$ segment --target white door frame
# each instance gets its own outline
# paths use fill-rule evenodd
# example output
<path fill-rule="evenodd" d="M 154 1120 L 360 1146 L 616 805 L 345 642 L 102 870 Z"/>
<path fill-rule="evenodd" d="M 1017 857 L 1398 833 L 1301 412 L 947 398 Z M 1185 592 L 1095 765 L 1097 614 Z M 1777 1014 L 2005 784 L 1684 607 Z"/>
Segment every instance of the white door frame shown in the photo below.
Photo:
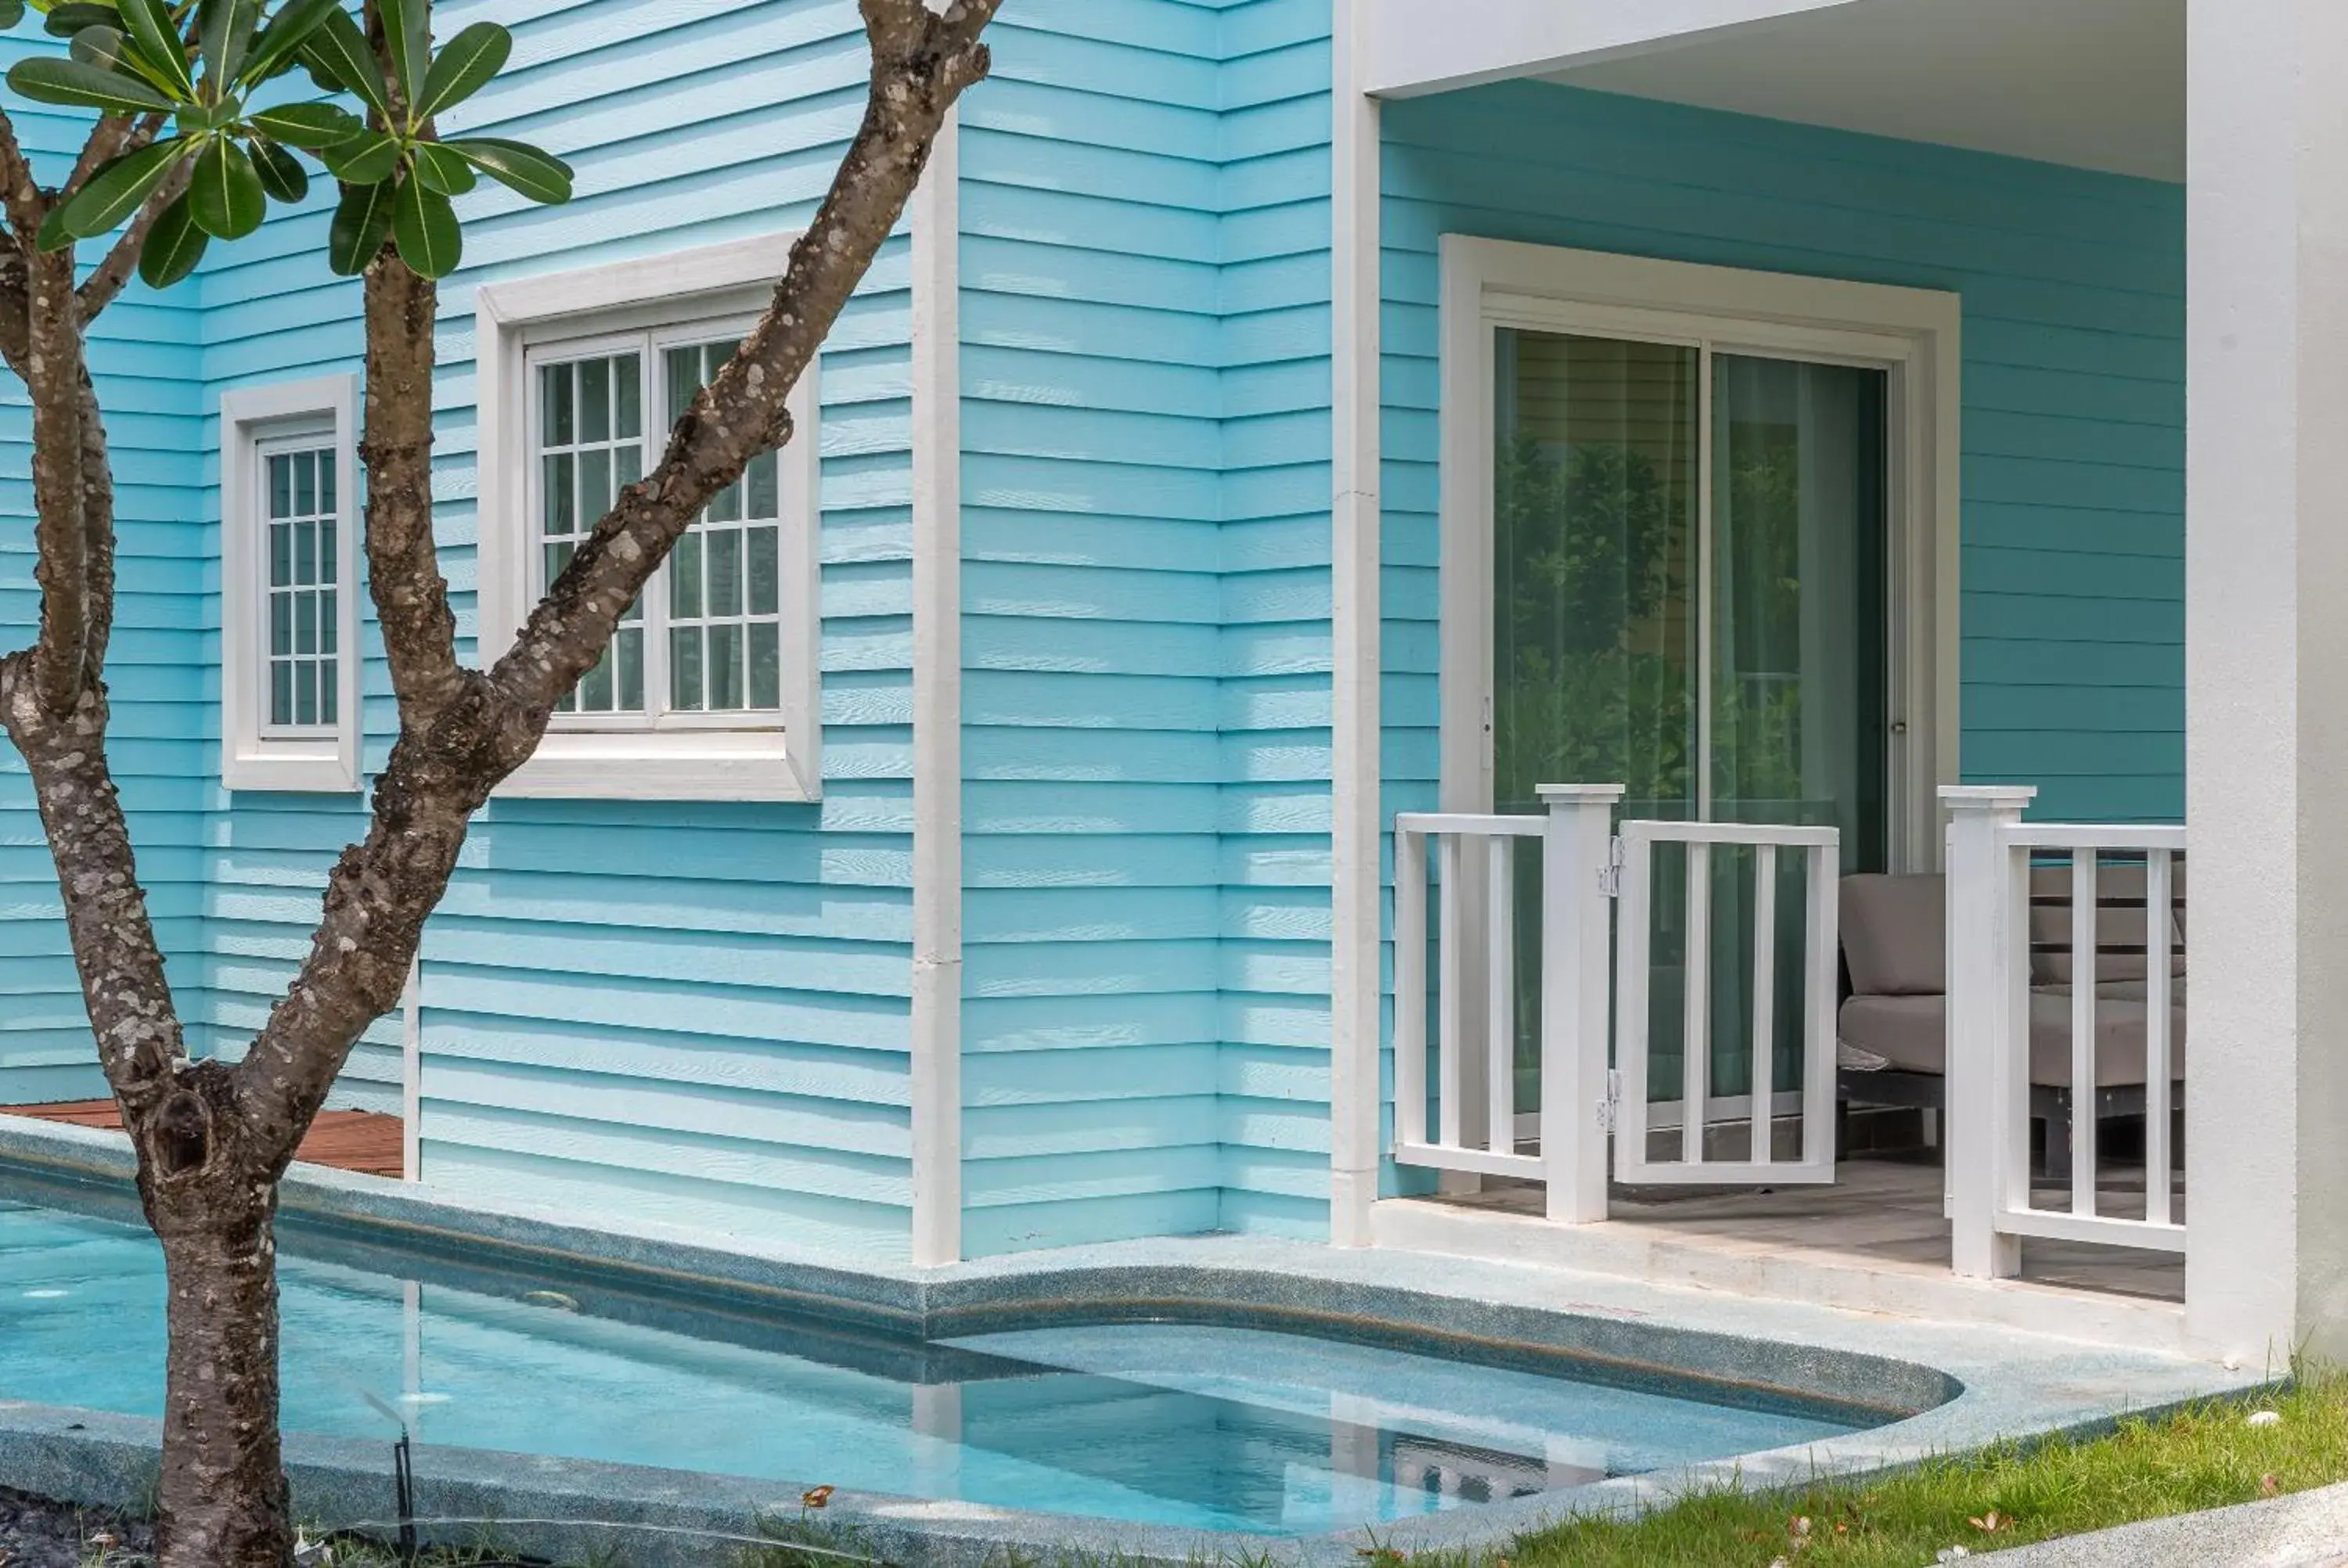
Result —
<path fill-rule="evenodd" d="M 1958 629 L 1961 300 L 1953 293 L 1723 268 L 1446 234 L 1441 240 L 1440 671 L 1442 810 L 1474 813 L 1492 811 L 1492 570 L 1495 330 L 1502 326 L 1708 346 L 1720 351 L 1869 365 L 1889 373 L 1891 712 L 1889 848 L 1893 871 L 1931 871 L 1941 864 L 1936 786 L 1958 781 Z M 1542 780 L 1555 784 L 1620 783 L 1614 780 Z"/>

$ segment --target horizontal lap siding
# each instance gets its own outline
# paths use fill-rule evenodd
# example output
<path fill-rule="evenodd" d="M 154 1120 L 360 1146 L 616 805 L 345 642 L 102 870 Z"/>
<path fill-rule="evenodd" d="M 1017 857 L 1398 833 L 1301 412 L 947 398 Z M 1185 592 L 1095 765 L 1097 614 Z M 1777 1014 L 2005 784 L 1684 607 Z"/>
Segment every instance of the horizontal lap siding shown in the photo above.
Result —
<path fill-rule="evenodd" d="M 1445 231 L 1960 292 L 1964 309 L 1962 609 L 1962 771 L 1967 779 L 2032 782 L 2049 817 L 2177 820 L 2183 811 L 2183 195 L 2174 186 L 1538 84 L 1509 84 L 1388 105 L 1385 108 L 1385 739 L 1388 809 L 1431 806 L 1437 775 L 1437 238 Z"/>
<path fill-rule="evenodd" d="M 216 694 L 206 668 L 213 644 L 205 613 L 210 530 L 200 518 L 199 316 L 191 287 L 158 296 L 135 282 L 92 327 L 90 358 L 108 425 L 116 492 L 118 582 L 108 672 L 112 700 L 109 751 L 168 973 L 199 1048 L 206 1006 L 201 828 L 209 715 Z M 107 1091 L 64 929 L 57 878 L 21 757 L 0 738 L 0 1104 L 99 1097 Z M 24 385 L 13 374 L 0 374 L 0 654 L 32 642 L 39 616 L 32 544 L 31 408 Z M 93 120 L 74 111 L 15 103 L 10 112 L 43 182 L 60 181 Z M 28 26 L 0 45 L 0 67 L 39 49 Z M 95 265 L 103 244 L 84 244 L 83 261 Z"/>
<path fill-rule="evenodd" d="M 1133 1235 L 1210 1230 L 1217 1223 L 1220 606 L 1215 13 L 1175 0 L 1022 0 L 994 25 L 994 76 L 964 101 L 962 138 L 963 819 L 965 996 L 963 1017 L 964 1251 L 974 1256 Z"/>
<path fill-rule="evenodd" d="M 1328 1 L 1026 0 L 995 24 L 995 76 L 964 105 L 963 292 L 966 1250 L 980 1255 L 1128 1235 L 1224 1228 L 1326 1233 L 1328 989 Z"/>
<path fill-rule="evenodd" d="M 1327 0 L 1255 0 L 1223 12 L 1221 292 L 1223 420 L 1220 1055 L 1218 1084 L 1223 1229 L 1326 1236 L 1329 1170 L 1331 641 L 1330 7 Z"/>
<path fill-rule="evenodd" d="M 823 421 L 798 438 L 821 442 L 824 800 L 807 805 L 495 800 L 476 825 L 447 901 L 427 929 L 423 958 L 423 1176 L 438 1187 L 590 1214 L 892 1258 L 907 1254 L 910 1203 L 910 255 L 902 236 L 891 241 L 828 342 L 820 363 Z M 444 285 L 436 493 L 447 569 L 465 636 L 473 637 L 477 553 L 473 285 L 804 227 L 861 117 L 869 60 L 850 0 L 777 0 L 732 7 L 493 0 L 443 8 L 446 26 L 492 15 L 515 26 L 515 66 L 463 112 L 467 129 L 537 140 L 575 163 L 579 192 L 568 207 L 535 210 L 489 186 L 469 200 L 468 267 Z M 377 762 L 393 720 L 379 682 L 370 703 L 371 753 Z"/>

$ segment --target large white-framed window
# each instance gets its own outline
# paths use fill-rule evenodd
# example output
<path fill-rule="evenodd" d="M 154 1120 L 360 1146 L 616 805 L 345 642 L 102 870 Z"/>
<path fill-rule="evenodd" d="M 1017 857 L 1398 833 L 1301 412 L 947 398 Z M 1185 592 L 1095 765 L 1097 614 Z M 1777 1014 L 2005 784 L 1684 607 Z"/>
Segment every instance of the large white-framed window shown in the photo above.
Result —
<path fill-rule="evenodd" d="M 1633 623 L 1621 637 L 1622 666 L 1676 666 L 1684 687 L 1675 707 L 1634 679 L 1622 728 L 1655 751 L 1669 749 L 1683 799 L 1653 814 L 1715 810 L 1715 797 L 1756 790 L 1735 743 L 1753 738 L 1786 705 L 1761 677 L 1879 663 L 1868 680 L 1849 682 L 1868 711 L 1832 716 L 1846 727 L 1879 726 L 1865 768 L 1881 787 L 1883 856 L 1890 869 L 1930 870 L 1939 865 L 1935 786 L 1954 780 L 1958 755 L 1957 615 L 1961 302 L 1952 294 L 1449 235 L 1441 240 L 1441 788 L 1446 810 L 1491 811 L 1498 774 L 1554 764 L 1501 734 L 1513 716 L 1522 727 L 1524 671 L 1497 668 L 1511 576 L 1591 557 L 1591 540 L 1509 538 L 1511 520 L 1549 516 L 1571 536 L 1578 509 L 1591 512 L 1591 538 L 1618 553 L 1625 539 L 1653 540 L 1653 585 L 1667 584 L 1680 609 L 1625 610 L 1616 586 L 1603 610 Z M 1878 619 L 1866 638 L 1813 613 L 1812 582 L 1838 575 Z M 1557 594 L 1550 625 L 1539 630 L 1564 646 L 1586 632 L 1591 608 Z M 1786 613 L 1782 647 L 1755 652 L 1755 627 L 1801 581 L 1799 613 Z M 1831 537 L 1838 504 L 1846 540 L 1872 531 L 1880 553 L 1870 557 Z M 1784 803 L 1721 800 L 1718 810 L 1758 808 L 1766 820 Z M 1801 757 L 1772 795 L 1801 795 Z M 1782 515 L 1774 559 L 1757 520 Z M 1879 466 L 1853 466 L 1852 453 L 1871 446 Z M 1623 783 L 1623 778 L 1544 778 L 1541 783 Z"/>
<path fill-rule="evenodd" d="M 800 802 L 819 796 L 818 548 L 819 459 L 813 366 L 789 402 L 796 435 L 785 447 L 756 456 L 741 477 L 714 498 L 625 617 L 609 651 L 558 710 L 538 754 L 500 789 L 508 796 Z M 482 287 L 476 297 L 479 403 L 481 655 L 486 662 L 503 653 L 527 614 L 623 488 L 658 460 L 672 424 L 756 322 L 787 261 L 791 236 L 775 236 Z"/>
<path fill-rule="evenodd" d="M 359 789 L 359 692 L 355 428 L 357 377 L 340 375 L 225 392 L 221 399 L 221 722 L 223 781 L 231 790 L 338 793 Z"/>

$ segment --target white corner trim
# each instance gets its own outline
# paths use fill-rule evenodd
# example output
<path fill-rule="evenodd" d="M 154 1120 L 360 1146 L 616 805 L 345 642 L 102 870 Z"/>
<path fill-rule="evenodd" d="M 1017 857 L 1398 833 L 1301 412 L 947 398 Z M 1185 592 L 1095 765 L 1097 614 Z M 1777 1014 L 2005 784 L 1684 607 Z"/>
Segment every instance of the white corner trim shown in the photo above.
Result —
<path fill-rule="evenodd" d="M 960 1262 L 962 1252 L 962 1100 L 961 1039 L 963 963 L 960 530 L 961 465 L 959 338 L 959 177 L 957 110 L 942 128 L 911 207 L 912 298 L 913 942 L 911 1009 L 911 1256 L 917 1266 Z"/>
<path fill-rule="evenodd" d="M 1894 743 L 1890 840 L 1895 869 L 1936 870 L 1942 845 L 1936 787 L 1957 783 L 1960 737 L 1959 621 L 1962 300 L 1954 293 L 1688 263 L 1447 234 L 1440 239 L 1440 679 L 1442 809 L 1492 810 L 1490 735 L 1484 716 L 1493 681 L 1490 617 L 1493 403 L 1491 353 L 1496 325 L 1658 340 L 1879 365 L 1891 374 L 1894 636 L 1891 699 L 1906 733 Z"/>
<path fill-rule="evenodd" d="M 410 1182 L 421 1181 L 422 1042 L 422 971 L 419 953 L 411 962 L 402 998 L 402 1179 Z"/>
<path fill-rule="evenodd" d="M 767 235 L 579 270 L 484 284 L 475 294 L 479 663 L 485 669 L 510 649 L 530 608 L 527 480 L 527 378 L 520 373 L 527 343 L 592 333 L 614 315 L 677 323 L 761 312 L 787 267 L 794 233 Z M 795 433 L 780 456 L 784 497 L 781 600 L 785 661 L 780 727 L 598 732 L 551 729 L 534 756 L 497 791 L 499 797 L 808 803 L 820 798 L 819 620 L 820 358 L 809 364 L 788 401 Z"/>
<path fill-rule="evenodd" d="M 1332 151 L 1333 195 L 1332 513 L 1333 719 L 1332 752 L 1331 1241 L 1339 1246 L 1367 1245 L 1381 1167 L 1383 1004 L 1380 552 L 1381 269 L 1378 105 L 1361 91 L 1373 0 L 1339 0 L 1334 11 Z"/>
<path fill-rule="evenodd" d="M 220 403 L 221 589 L 221 750 L 222 783 L 231 790 L 345 794 L 360 789 L 360 680 L 356 430 L 359 378 L 346 374 L 224 391 Z M 257 518 L 262 498 L 257 446 L 276 429 L 289 432 L 314 425 L 324 428 L 335 454 L 337 509 L 337 722 L 334 733 L 292 737 L 264 735 L 263 723 L 265 669 L 262 629 L 266 605 L 262 581 L 266 554 Z"/>

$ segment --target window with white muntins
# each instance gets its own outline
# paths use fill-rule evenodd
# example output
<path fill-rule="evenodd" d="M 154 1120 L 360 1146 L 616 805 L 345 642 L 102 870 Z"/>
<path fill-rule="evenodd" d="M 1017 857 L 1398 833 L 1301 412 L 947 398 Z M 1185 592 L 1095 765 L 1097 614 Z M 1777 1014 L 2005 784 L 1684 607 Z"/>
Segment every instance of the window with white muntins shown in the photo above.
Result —
<path fill-rule="evenodd" d="M 608 651 L 560 706 L 540 753 L 504 789 L 516 795 L 660 799 L 807 800 L 818 795 L 815 401 L 810 370 L 791 400 L 798 437 L 783 449 L 764 452 L 709 503 L 623 618 Z M 489 287 L 479 291 L 482 655 L 493 660 L 626 486 L 659 459 L 672 425 L 752 327 L 788 255 L 788 240 L 762 240 Z"/>
<path fill-rule="evenodd" d="M 224 782 L 236 791 L 343 792 L 358 788 L 356 512 L 353 492 L 356 379 L 342 376 L 226 392 L 221 398 L 222 744 Z"/>

